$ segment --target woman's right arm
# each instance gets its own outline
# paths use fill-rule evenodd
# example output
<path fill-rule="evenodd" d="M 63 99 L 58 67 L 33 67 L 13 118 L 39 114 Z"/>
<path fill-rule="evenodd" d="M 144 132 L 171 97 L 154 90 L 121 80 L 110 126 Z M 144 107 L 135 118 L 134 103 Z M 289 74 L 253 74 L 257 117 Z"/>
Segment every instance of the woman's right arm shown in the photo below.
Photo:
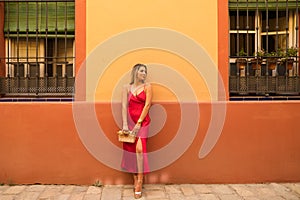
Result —
<path fill-rule="evenodd" d="M 122 129 L 126 131 L 129 130 L 128 125 L 127 114 L 128 98 L 128 85 L 124 85 L 126 86 L 123 86 L 122 95 L 122 121 L 123 127 Z"/>

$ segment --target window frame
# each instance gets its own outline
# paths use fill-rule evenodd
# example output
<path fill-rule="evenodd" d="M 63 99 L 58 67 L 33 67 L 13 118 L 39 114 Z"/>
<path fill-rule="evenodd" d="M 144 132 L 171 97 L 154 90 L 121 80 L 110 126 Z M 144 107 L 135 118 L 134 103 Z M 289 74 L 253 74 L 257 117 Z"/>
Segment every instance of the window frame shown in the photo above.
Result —
<path fill-rule="evenodd" d="M 51 98 L 56 97 L 68 99 L 74 95 L 75 89 L 75 17 L 75 0 L 47 0 L 43 1 L 37 0 L 28 1 L 0 0 L 4 7 L 4 25 L 3 29 L 4 35 L 4 50 L 5 54 L 3 58 L 4 62 L 4 73 L 0 78 L 0 98 L 17 98 L 31 97 L 32 98 L 40 97 Z M 53 47 L 52 58 L 49 57 L 49 45 L 48 40 L 55 40 Z M 57 66 L 61 66 L 61 75 L 56 74 Z M 52 67 L 52 76 L 49 76 L 49 71 L 48 67 Z M 7 17 L 16 17 L 11 19 Z M 15 6 L 10 8 L 9 6 Z"/>
<path fill-rule="evenodd" d="M 247 1 L 241 3 L 242 6 L 238 6 L 240 1 L 235 2 L 232 0 L 229 3 L 229 88 L 229 94 L 230 100 L 238 99 L 245 100 L 270 100 L 277 99 L 280 95 L 284 100 L 295 99 L 290 97 L 300 96 L 299 62 L 299 52 L 291 58 L 295 61 L 291 68 L 288 63 L 282 63 L 286 59 L 285 55 L 290 47 L 294 47 L 299 49 L 299 5 L 292 3 L 292 6 L 288 6 L 288 1 L 284 10 L 274 3 L 272 9 L 263 8 L 262 5 L 258 6 L 258 2 L 256 0 L 256 6 L 252 1 L 250 9 Z M 230 23 L 233 15 L 232 12 L 237 12 L 235 17 L 239 16 L 239 12 L 245 12 L 250 13 L 250 10 L 255 16 L 255 30 L 243 29 L 237 27 L 234 31 Z M 263 12 L 276 12 L 276 25 L 280 26 L 278 20 L 279 12 L 288 13 L 286 16 L 286 24 L 282 23 L 282 28 L 275 30 L 267 30 L 263 31 Z M 247 55 L 243 55 L 238 52 L 232 52 L 233 49 L 241 49 L 244 45 L 240 45 L 238 40 L 236 40 L 234 45 L 231 41 L 232 34 L 238 34 L 236 35 L 247 34 L 247 42 L 245 51 Z M 271 54 L 272 46 L 273 44 L 273 49 L 276 49 L 275 55 L 268 55 L 264 54 L 261 61 L 257 61 L 256 66 L 262 66 L 258 68 L 253 68 L 252 60 L 259 58 L 256 53 L 259 51 L 264 50 Z M 269 58 L 274 58 L 278 59 L 274 68 L 267 67 L 271 62 Z M 255 34 L 254 44 L 249 44 L 248 38 L 250 34 Z M 249 52 L 249 46 L 251 45 L 255 46 L 255 52 Z M 281 37 L 280 35 L 287 36 L 283 39 L 287 42 L 281 42 L 277 39 Z M 275 35 L 276 37 L 273 43 L 270 42 L 270 38 L 274 37 Z M 239 62 L 240 60 L 244 60 L 244 64 L 242 66 Z M 232 49 L 232 45 L 238 46 Z M 269 41 L 265 42 L 266 38 L 267 37 Z M 282 7 L 282 2 L 280 2 Z"/>

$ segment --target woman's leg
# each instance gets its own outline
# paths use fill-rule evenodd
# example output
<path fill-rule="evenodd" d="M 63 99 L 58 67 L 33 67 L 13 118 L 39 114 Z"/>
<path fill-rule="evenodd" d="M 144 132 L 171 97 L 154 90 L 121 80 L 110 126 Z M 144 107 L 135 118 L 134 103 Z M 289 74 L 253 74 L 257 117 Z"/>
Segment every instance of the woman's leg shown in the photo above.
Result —
<path fill-rule="evenodd" d="M 134 190 L 136 186 L 138 181 L 138 175 L 137 174 L 133 174 L 134 186 Z"/>
<path fill-rule="evenodd" d="M 137 178 L 137 182 L 135 186 L 135 198 L 140 198 L 142 196 L 141 191 L 142 191 L 143 173 L 143 149 L 141 139 L 139 138 L 137 142 L 136 148 L 137 164 L 138 171 Z"/>

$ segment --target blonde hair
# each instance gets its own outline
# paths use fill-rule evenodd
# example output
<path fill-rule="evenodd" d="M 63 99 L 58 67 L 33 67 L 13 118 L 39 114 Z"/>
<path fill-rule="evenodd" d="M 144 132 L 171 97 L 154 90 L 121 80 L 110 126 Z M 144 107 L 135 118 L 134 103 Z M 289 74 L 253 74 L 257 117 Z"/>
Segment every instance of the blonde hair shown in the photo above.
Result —
<path fill-rule="evenodd" d="M 143 64 L 137 63 L 139 64 L 134 65 L 131 72 L 131 79 L 130 84 L 133 84 L 135 79 L 136 72 L 141 68 L 139 67 L 145 67 L 146 71 L 147 74 L 147 66 Z"/>

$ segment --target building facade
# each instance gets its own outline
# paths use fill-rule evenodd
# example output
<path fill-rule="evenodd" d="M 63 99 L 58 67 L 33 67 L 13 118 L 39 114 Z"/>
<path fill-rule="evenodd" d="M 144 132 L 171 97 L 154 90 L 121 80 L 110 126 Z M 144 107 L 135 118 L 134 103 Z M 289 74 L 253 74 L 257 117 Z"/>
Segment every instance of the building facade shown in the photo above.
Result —
<path fill-rule="evenodd" d="M 1 102 L 0 161 L 0 182 L 22 184 L 40 183 L 71 184 L 92 184 L 98 181 L 104 184 L 125 184 L 131 181 L 120 168 L 122 145 L 117 140 L 116 132 L 121 126 L 120 111 L 121 87 L 129 81 L 131 67 L 138 62 L 145 63 L 149 68 L 148 80 L 153 86 L 153 103 L 150 113 L 152 119 L 148 148 L 151 171 L 146 177 L 146 183 L 235 183 L 281 181 L 300 181 L 300 149 L 299 120 L 300 116 L 299 91 L 299 71 L 298 54 L 290 56 L 294 61 L 291 68 L 281 62 L 290 48 L 299 48 L 299 13 L 297 1 L 241 1 L 228 0 L 175 2 L 171 0 L 161 1 L 121 1 L 91 0 L 73 1 L 69 0 L 55 1 L 0 1 L 0 49 Z M 252 67 L 252 59 L 262 58 L 261 66 Z M 277 58 L 274 68 L 268 68 L 268 58 Z M 238 59 L 244 59 L 244 68 L 239 64 Z M 257 53 L 264 51 L 264 56 Z"/>

